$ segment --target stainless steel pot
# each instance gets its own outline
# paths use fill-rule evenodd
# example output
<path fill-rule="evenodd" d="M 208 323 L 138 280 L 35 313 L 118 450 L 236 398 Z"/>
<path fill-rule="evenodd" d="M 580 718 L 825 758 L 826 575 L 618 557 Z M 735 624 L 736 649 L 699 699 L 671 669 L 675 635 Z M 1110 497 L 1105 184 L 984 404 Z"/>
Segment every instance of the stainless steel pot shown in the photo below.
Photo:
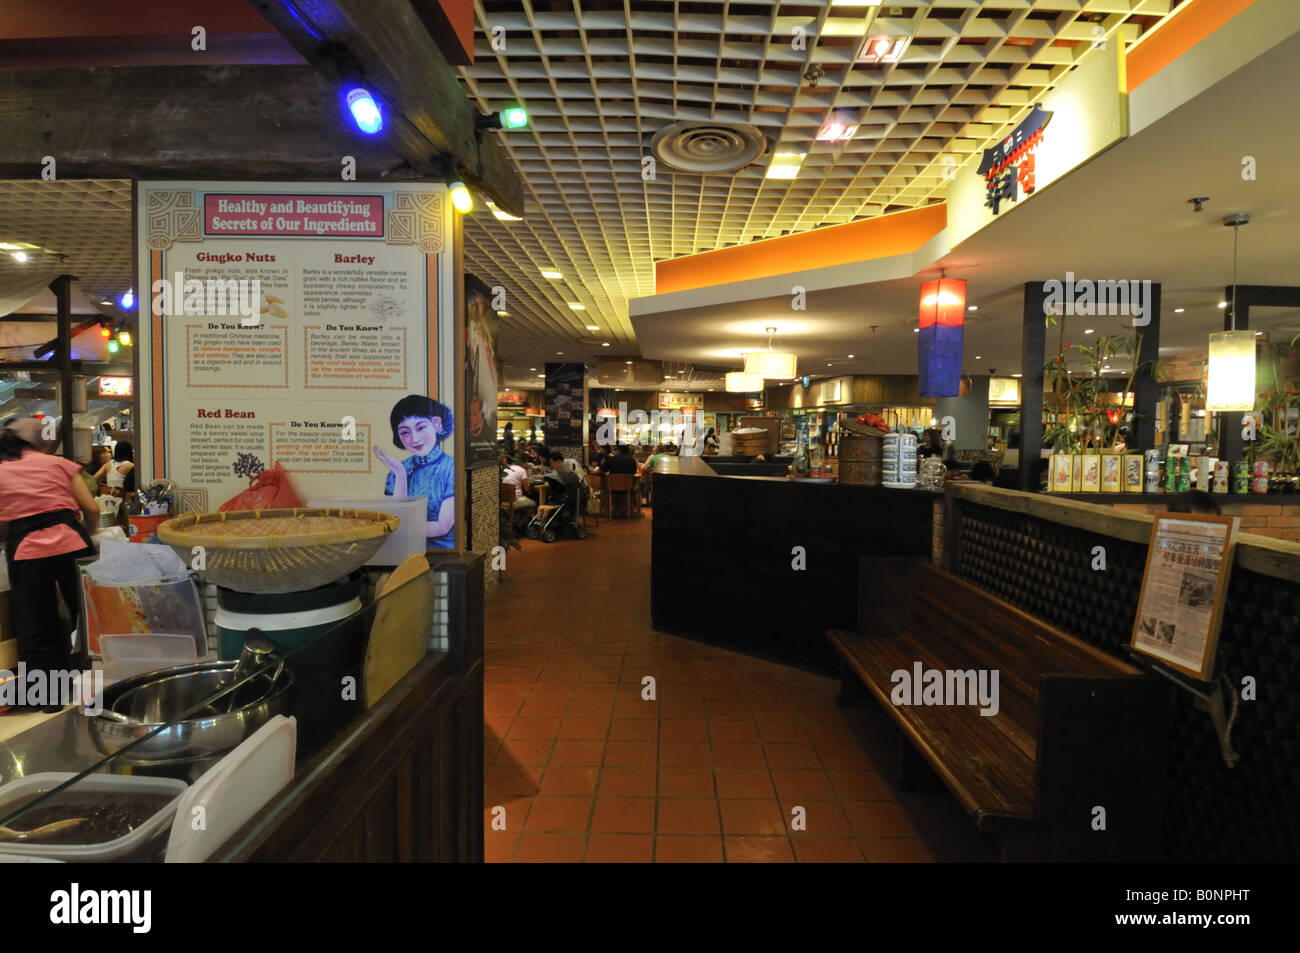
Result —
<path fill-rule="evenodd" d="M 226 712 L 228 695 L 182 722 L 175 719 L 217 692 L 235 671 L 236 661 L 220 661 L 177 667 L 144 674 L 116 683 L 103 691 L 103 714 L 88 718 L 90 734 L 98 750 L 110 755 L 163 724 L 169 725 L 147 741 L 123 755 L 123 759 L 138 765 L 178 764 L 208 759 L 233 749 L 275 715 L 288 713 L 292 674 L 288 669 L 263 672 L 235 691 L 234 709 Z"/>

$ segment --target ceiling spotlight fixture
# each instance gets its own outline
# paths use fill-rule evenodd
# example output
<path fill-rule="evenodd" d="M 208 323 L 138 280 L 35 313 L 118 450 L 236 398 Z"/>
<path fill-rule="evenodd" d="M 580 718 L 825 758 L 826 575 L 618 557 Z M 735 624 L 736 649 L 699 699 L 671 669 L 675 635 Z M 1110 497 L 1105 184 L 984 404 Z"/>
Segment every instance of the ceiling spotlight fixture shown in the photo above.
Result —
<path fill-rule="evenodd" d="M 563 276 L 561 272 L 553 270 L 542 270 L 541 273 L 542 277 L 553 280 L 559 280 L 563 278 Z"/>
<path fill-rule="evenodd" d="M 1086 334 L 1090 334 L 1094 333 L 1094 329 L 1089 328 L 1091 329 L 1085 329 L 1083 333 Z"/>
<path fill-rule="evenodd" d="M 603 347 L 607 347 L 611 346 L 609 342 L 602 342 L 601 346 Z"/>
<path fill-rule="evenodd" d="M 855 57 L 856 62 L 865 64 L 874 65 L 898 62 L 910 43 L 910 36 L 874 35 L 865 38 Z"/>
<path fill-rule="evenodd" d="M 816 87 L 824 75 L 824 69 L 819 65 L 814 64 L 807 69 L 803 74 L 804 81 L 811 87 Z"/>
<path fill-rule="evenodd" d="M 578 303 L 571 302 L 567 304 L 571 310 L 578 311 L 585 310 L 585 305 Z"/>
<path fill-rule="evenodd" d="M 503 310 L 496 311 L 496 315 L 500 317 L 508 317 L 508 312 Z"/>
<path fill-rule="evenodd" d="M 383 127 L 383 116 L 376 100 L 368 90 L 361 86 L 351 86 L 346 93 L 346 102 L 355 123 L 360 131 L 368 135 L 373 135 L 381 131 Z"/>
<path fill-rule="evenodd" d="M 626 365 L 630 365 L 634 363 L 632 360 L 628 360 L 624 362 Z"/>
<path fill-rule="evenodd" d="M 856 355 L 852 354 L 848 354 L 847 357 L 849 359 L 854 359 Z"/>
<path fill-rule="evenodd" d="M 981 360 L 982 358 L 982 356 L 981 355 L 977 355 L 973 358 L 976 360 Z"/>
<path fill-rule="evenodd" d="M 1193 197 L 1188 199 L 1187 202 L 1194 205 L 1193 212 L 1201 212 L 1203 209 L 1204 203 L 1209 200 L 1209 196 L 1203 196 L 1199 197 Z"/>
<path fill-rule="evenodd" d="M 1179 307 L 1179 308 L 1172 309 L 1174 313 L 1184 313 L 1185 309 L 1186 308 Z"/>
<path fill-rule="evenodd" d="M 28 259 L 29 255 L 25 252 L 20 250 L 18 251 L 14 251 L 11 256 L 14 260 L 20 263 L 25 263 Z"/>
<path fill-rule="evenodd" d="M 971 305 L 966 309 L 970 312 L 974 312 L 979 310 L 979 305 Z"/>
<path fill-rule="evenodd" d="M 525 128 L 528 124 L 528 114 L 522 106 L 516 105 L 503 110 L 482 115 L 476 116 L 476 128 L 480 130 L 513 129 Z"/>
<path fill-rule="evenodd" d="M 918 327 L 919 328 L 914 328 L 912 329 L 913 333 L 915 333 L 919 334 L 920 332 L 920 328 Z"/>
<path fill-rule="evenodd" d="M 129 289 L 126 293 L 123 294 L 119 300 L 120 305 L 123 309 L 128 310 L 132 309 L 135 305 L 135 297 L 133 293 L 133 289 Z"/>
<path fill-rule="evenodd" d="M 599 331 L 601 327 L 592 325 L 586 325 L 584 329 L 591 331 Z"/>
<path fill-rule="evenodd" d="M 837 142 L 851 140 L 858 128 L 858 124 L 854 122 L 848 122 L 841 118 L 831 117 L 822 124 L 816 136 L 816 141 L 827 142 Z"/>
<path fill-rule="evenodd" d="M 1217 303 L 1217 308 L 1221 310 L 1226 308 L 1228 303 L 1227 301 L 1221 301 Z"/>

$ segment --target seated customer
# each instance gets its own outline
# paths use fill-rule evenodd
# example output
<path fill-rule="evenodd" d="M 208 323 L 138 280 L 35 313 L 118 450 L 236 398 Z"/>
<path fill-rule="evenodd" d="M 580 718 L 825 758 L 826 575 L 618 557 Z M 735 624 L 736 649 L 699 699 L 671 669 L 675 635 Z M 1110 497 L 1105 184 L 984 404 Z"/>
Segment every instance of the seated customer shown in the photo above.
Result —
<path fill-rule="evenodd" d="M 514 510 L 529 510 L 536 507 L 536 501 L 528 496 L 530 486 L 527 472 L 522 465 L 510 461 L 505 454 L 500 454 L 498 458 L 499 464 L 503 467 L 502 478 L 502 485 L 511 486 L 515 492 Z"/>
<path fill-rule="evenodd" d="M 970 474 L 970 481 L 977 482 L 993 485 L 995 474 L 991 463 L 986 460 L 978 460 L 972 467 Z"/>
<path fill-rule="evenodd" d="M 551 470 L 547 473 L 548 477 L 555 479 L 564 485 L 566 496 L 573 494 L 579 513 L 585 501 L 586 488 L 578 472 L 571 468 L 561 452 L 557 450 L 550 453 L 550 460 Z M 564 500 L 548 500 L 548 503 L 562 504 Z"/>
<path fill-rule="evenodd" d="M 617 453 L 606 457 L 601 466 L 601 471 L 606 474 L 622 474 L 635 475 L 638 469 L 636 461 L 627 445 L 619 445 Z"/>

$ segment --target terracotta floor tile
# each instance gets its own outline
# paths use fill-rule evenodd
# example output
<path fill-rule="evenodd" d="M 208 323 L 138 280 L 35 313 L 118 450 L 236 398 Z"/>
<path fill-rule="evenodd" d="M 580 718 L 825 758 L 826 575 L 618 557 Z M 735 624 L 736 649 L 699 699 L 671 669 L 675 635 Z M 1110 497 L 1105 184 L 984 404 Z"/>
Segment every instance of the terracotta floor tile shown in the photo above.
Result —
<path fill-rule="evenodd" d="M 802 831 L 791 828 L 791 838 L 810 837 L 839 837 L 854 838 L 854 833 L 838 802 L 834 800 L 823 800 L 808 798 L 787 798 L 780 798 L 785 817 L 793 819 L 792 809 L 798 806 L 804 809 L 803 821 L 804 827 Z"/>
<path fill-rule="evenodd" d="M 484 711 L 485 717 L 489 715 L 505 718 L 512 718 L 520 713 L 523 700 L 518 698 L 498 698 L 484 701 Z"/>
<path fill-rule="evenodd" d="M 794 836 L 792 841 L 797 860 L 802 863 L 862 863 L 865 859 L 856 840 L 843 838 L 809 838 Z"/>
<path fill-rule="evenodd" d="M 698 698 L 673 697 L 669 694 L 669 698 L 661 696 L 659 704 L 661 709 L 660 716 L 665 719 L 701 719 L 706 717 L 704 702 Z"/>
<path fill-rule="evenodd" d="M 485 782 L 485 796 L 532 795 L 537 793 L 540 768 L 532 768 L 511 764 L 509 765 L 494 765 L 486 769 Z"/>
<path fill-rule="evenodd" d="M 519 833 L 489 832 L 485 834 L 484 849 L 484 860 L 488 863 L 510 862 L 519 837 Z"/>
<path fill-rule="evenodd" d="M 739 837 L 727 836 L 724 842 L 727 862 L 794 862 L 788 837 Z"/>
<path fill-rule="evenodd" d="M 586 835 L 525 832 L 519 836 L 514 855 L 515 862 L 567 863 L 581 862 L 585 851 L 587 839 Z"/>
<path fill-rule="evenodd" d="M 613 700 L 576 698 L 568 704 L 567 716 L 581 718 L 598 718 L 609 719 L 613 709 Z"/>
<path fill-rule="evenodd" d="M 615 719 L 655 719 L 660 716 L 658 701 L 650 701 L 638 699 L 632 700 L 620 697 L 615 704 L 614 715 Z"/>
<path fill-rule="evenodd" d="M 755 743 L 759 741 L 759 737 L 755 723 L 751 721 L 729 720 L 710 720 L 708 724 L 709 739 L 713 744 L 726 743 Z"/>
<path fill-rule="evenodd" d="M 492 764 L 498 752 L 502 746 L 502 742 L 494 739 L 485 739 L 484 744 L 484 762 L 485 766 Z"/>
<path fill-rule="evenodd" d="M 494 682 L 486 685 L 485 690 L 485 701 L 494 699 L 509 698 L 522 699 L 528 697 L 531 691 L 530 686 L 518 683 L 502 683 Z"/>
<path fill-rule="evenodd" d="M 591 700 L 596 699 L 613 701 L 615 694 L 615 686 L 611 684 L 587 684 L 571 686 L 572 696 L 575 700 L 580 699 Z"/>
<path fill-rule="evenodd" d="M 928 849 L 919 838 L 909 837 L 900 838 L 864 838 L 859 840 L 859 845 L 868 862 L 932 862 L 933 859 Z"/>
<path fill-rule="evenodd" d="M 745 702 L 710 700 L 706 700 L 704 704 L 705 710 L 710 721 L 719 720 L 735 720 L 752 721 L 753 713 Z"/>
<path fill-rule="evenodd" d="M 720 837 L 660 835 L 655 838 L 655 861 L 659 863 L 723 863 L 723 843 Z"/>
<path fill-rule="evenodd" d="M 564 715 L 569 703 L 567 699 L 561 698 L 547 698 L 529 697 L 522 705 L 518 713 L 520 717 L 533 719 L 540 718 L 557 718 Z"/>
<path fill-rule="evenodd" d="M 845 745 L 819 743 L 815 746 L 822 765 L 827 769 L 856 771 L 861 770 L 873 770 L 873 765 L 859 744 Z"/>
<path fill-rule="evenodd" d="M 654 766 L 656 762 L 656 744 L 652 741 L 609 741 L 606 747 L 603 763 L 608 766 Z"/>
<path fill-rule="evenodd" d="M 788 831 L 788 820 L 779 803 L 774 800 L 754 800 L 720 799 L 723 827 L 724 832 L 728 835 L 785 835 Z"/>
<path fill-rule="evenodd" d="M 484 829 L 486 839 L 509 833 L 518 833 L 524 829 L 527 815 L 533 799 L 529 797 L 517 797 L 485 796 Z"/>
<path fill-rule="evenodd" d="M 655 816 L 655 798 L 626 798 L 598 797 L 590 829 L 594 833 L 653 833 Z"/>
<path fill-rule="evenodd" d="M 718 797 L 730 799 L 762 799 L 771 800 L 775 798 L 775 791 L 767 769 L 739 768 L 718 768 L 714 770 Z"/>
<path fill-rule="evenodd" d="M 821 770 L 773 768 L 771 772 L 778 796 L 784 801 L 796 801 L 810 799 L 833 799 L 836 795 L 827 776 Z"/>
<path fill-rule="evenodd" d="M 653 742 L 658 739 L 659 731 L 659 722 L 648 719 L 615 718 L 611 723 L 609 740 L 628 741 L 646 741 Z"/>
<path fill-rule="evenodd" d="M 579 678 L 579 682 L 583 684 L 610 684 L 619 682 L 619 671 L 602 668 L 595 668 L 589 667 L 584 669 Z"/>
<path fill-rule="evenodd" d="M 540 795 L 534 798 L 525 823 L 525 831 L 557 832 L 587 832 L 593 799 L 591 796 L 581 797 L 548 796 Z"/>
<path fill-rule="evenodd" d="M 660 725 L 660 741 L 675 742 L 696 742 L 707 743 L 709 739 L 709 730 L 707 722 L 695 720 L 663 720 Z"/>
<path fill-rule="evenodd" d="M 550 739 L 556 737 L 561 720 L 557 717 L 533 718 L 516 718 L 505 737 L 507 741 L 513 739 Z"/>
<path fill-rule="evenodd" d="M 656 831 L 660 834 L 720 834 L 718 802 L 712 798 L 672 799 L 661 798 L 658 802 L 658 817 Z"/>
<path fill-rule="evenodd" d="M 538 676 L 536 684 L 569 684 L 577 682 L 581 676 L 582 668 L 581 664 L 575 665 L 560 665 L 548 664 L 543 666 Z"/>
<path fill-rule="evenodd" d="M 756 743 L 718 743 L 712 745 L 712 763 L 717 768 L 762 768 L 766 766 L 763 747 Z"/>
<path fill-rule="evenodd" d="M 592 834 L 589 838 L 585 861 L 589 863 L 650 863 L 653 858 L 654 838 L 648 834 Z"/>
<path fill-rule="evenodd" d="M 609 721 L 601 719 L 577 718 L 569 717 L 561 722 L 558 737 L 562 739 L 591 740 L 598 740 L 605 739 L 609 730 Z"/>
<path fill-rule="evenodd" d="M 764 743 L 767 762 L 773 769 L 780 768 L 803 769 L 820 769 L 821 765 L 817 757 L 815 749 L 809 745 L 778 742 Z"/>
<path fill-rule="evenodd" d="M 873 771 L 857 771 L 827 770 L 827 774 L 837 796 L 842 800 L 892 800 L 894 797 L 883 777 Z"/>
<path fill-rule="evenodd" d="M 915 832 L 909 819 L 897 801 L 844 801 L 841 805 L 848 818 L 854 832 L 860 838 L 894 838 L 915 837 Z"/>
<path fill-rule="evenodd" d="M 595 766 L 601 764 L 605 745 L 602 741 L 595 741 L 556 740 L 549 764 L 572 766 Z"/>
<path fill-rule="evenodd" d="M 485 738 L 489 737 L 504 738 L 515 720 L 515 716 L 501 715 L 484 715 L 484 730 Z"/>
<path fill-rule="evenodd" d="M 659 772 L 659 786 L 658 791 L 660 797 L 713 797 L 715 792 L 712 772 L 706 767 L 660 767 Z"/>
<path fill-rule="evenodd" d="M 520 765 L 546 765 L 554 743 L 552 739 L 509 738 L 502 745 L 495 763 L 502 764 L 514 763 Z"/>
<path fill-rule="evenodd" d="M 539 794 L 553 796 L 568 796 L 591 795 L 596 792 L 600 769 L 594 766 L 549 765 L 543 774 L 540 783 Z"/>
<path fill-rule="evenodd" d="M 656 793 L 656 770 L 652 767 L 607 766 L 602 769 L 597 792 L 602 796 L 635 797 L 654 797 Z"/>
<path fill-rule="evenodd" d="M 682 742 L 674 742 L 666 741 L 659 744 L 659 764 L 664 767 L 694 767 L 705 768 L 710 765 L 710 746 L 706 743 Z"/>
<path fill-rule="evenodd" d="M 755 717 L 759 735 L 764 743 L 783 742 L 791 743 L 808 744 L 810 740 L 804 727 L 797 721 L 782 717 Z"/>

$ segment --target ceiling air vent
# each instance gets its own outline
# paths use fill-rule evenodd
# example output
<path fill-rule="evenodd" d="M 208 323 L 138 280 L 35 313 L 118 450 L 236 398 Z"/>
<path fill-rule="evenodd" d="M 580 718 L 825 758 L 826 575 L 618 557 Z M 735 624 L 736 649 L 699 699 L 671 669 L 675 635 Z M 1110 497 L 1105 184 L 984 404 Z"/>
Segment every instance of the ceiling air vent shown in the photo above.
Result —
<path fill-rule="evenodd" d="M 657 132 L 651 141 L 651 150 L 657 158 L 672 169 L 700 174 L 721 174 L 736 171 L 752 163 L 764 155 L 767 150 L 767 139 L 753 124 L 692 121 L 674 123 Z"/>

